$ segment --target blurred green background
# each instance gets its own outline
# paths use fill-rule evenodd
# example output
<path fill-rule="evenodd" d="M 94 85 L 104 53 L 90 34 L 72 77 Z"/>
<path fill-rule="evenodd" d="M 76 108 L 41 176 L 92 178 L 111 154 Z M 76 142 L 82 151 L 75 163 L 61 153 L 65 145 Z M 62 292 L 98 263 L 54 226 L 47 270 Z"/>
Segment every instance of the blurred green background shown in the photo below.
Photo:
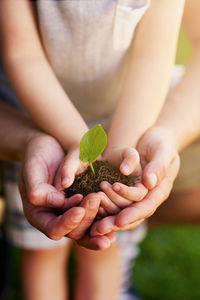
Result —
<path fill-rule="evenodd" d="M 154 229 L 150 229 L 145 239 L 141 244 L 141 252 L 137 259 L 133 273 L 133 285 L 138 291 L 142 299 L 147 300 L 196 300 L 200 299 L 200 228 L 196 227 L 182 226 L 167 226 Z M 9 294 L 6 300 L 14 300 L 21 299 L 19 284 L 19 269 L 18 262 L 20 258 L 20 251 L 13 248 L 11 250 L 11 257 L 10 268 L 12 276 L 12 286 L 9 291 Z M 186 64 L 191 54 L 191 48 L 182 30 L 180 34 L 176 62 L 178 64 Z"/>

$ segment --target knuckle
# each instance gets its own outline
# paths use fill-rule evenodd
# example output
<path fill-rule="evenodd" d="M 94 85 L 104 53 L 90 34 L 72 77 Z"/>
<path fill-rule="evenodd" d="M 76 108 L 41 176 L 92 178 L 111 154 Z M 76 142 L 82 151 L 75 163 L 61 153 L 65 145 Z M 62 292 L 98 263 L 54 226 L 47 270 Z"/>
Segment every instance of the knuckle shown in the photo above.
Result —
<path fill-rule="evenodd" d="M 64 165 L 63 165 L 61 169 L 60 174 L 61 179 L 67 176 L 68 174 L 68 164 Z"/>
<path fill-rule="evenodd" d="M 139 155 L 136 149 L 132 148 L 128 148 L 126 151 L 127 156 L 131 158 L 131 159 L 135 161 L 139 161 Z"/>
<path fill-rule="evenodd" d="M 155 210 L 156 209 L 151 209 L 153 210 L 149 210 L 146 215 L 146 218 L 148 218 L 152 216 L 154 214 Z"/>
<path fill-rule="evenodd" d="M 168 169 L 166 165 L 163 165 L 162 170 L 163 175 L 166 176 L 167 172 L 167 168 Z"/>
<path fill-rule="evenodd" d="M 82 238 L 84 235 L 84 233 L 80 232 L 75 232 L 73 233 L 69 233 L 68 236 L 70 238 L 77 241 L 81 239 L 82 239 Z"/>
<path fill-rule="evenodd" d="M 46 234 L 48 238 L 49 237 L 51 240 L 55 240 L 56 241 L 61 239 L 62 238 L 56 235 L 55 234 L 54 232 L 50 232 Z"/>
<path fill-rule="evenodd" d="M 47 237 L 51 239 L 51 240 L 55 240 L 56 241 L 61 239 L 61 237 L 55 234 L 55 232 L 53 228 L 52 229 L 48 229 L 46 233 L 45 233 Z"/>
<path fill-rule="evenodd" d="M 33 189 L 28 192 L 28 198 L 31 204 L 36 205 L 38 204 L 38 200 L 37 189 L 35 189 L 37 188 Z"/>

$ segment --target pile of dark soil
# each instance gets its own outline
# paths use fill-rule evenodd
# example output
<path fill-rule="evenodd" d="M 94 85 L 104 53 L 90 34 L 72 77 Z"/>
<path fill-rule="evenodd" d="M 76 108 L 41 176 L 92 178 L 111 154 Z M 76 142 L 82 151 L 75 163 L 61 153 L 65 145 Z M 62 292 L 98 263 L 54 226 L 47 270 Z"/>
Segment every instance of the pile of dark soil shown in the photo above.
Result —
<path fill-rule="evenodd" d="M 101 191 L 100 187 L 99 186 L 102 181 L 106 181 L 110 183 L 111 185 L 115 183 L 115 182 L 119 182 L 124 184 L 128 186 L 134 186 L 136 182 L 138 182 L 139 178 L 135 176 L 129 175 L 131 176 L 126 176 L 122 174 L 121 174 L 119 170 L 115 168 L 107 162 L 103 161 L 95 161 L 93 165 L 95 172 L 95 177 L 93 174 L 90 167 L 89 167 L 82 173 L 76 176 L 73 184 L 68 188 L 64 190 L 66 197 L 69 197 L 75 194 L 79 193 L 85 196 L 90 193 Z"/>

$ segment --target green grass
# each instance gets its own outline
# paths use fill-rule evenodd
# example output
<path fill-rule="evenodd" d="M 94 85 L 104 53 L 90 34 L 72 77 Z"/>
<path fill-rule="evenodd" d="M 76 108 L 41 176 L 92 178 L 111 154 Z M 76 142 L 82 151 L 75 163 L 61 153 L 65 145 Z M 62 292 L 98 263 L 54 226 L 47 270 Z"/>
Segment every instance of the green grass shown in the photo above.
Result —
<path fill-rule="evenodd" d="M 200 228 L 190 227 L 169 227 L 169 226 L 150 230 L 146 238 L 141 244 L 141 252 L 137 260 L 133 273 L 134 285 L 138 290 L 144 300 L 195 300 L 200 299 L 200 287 L 199 283 L 200 275 Z"/>

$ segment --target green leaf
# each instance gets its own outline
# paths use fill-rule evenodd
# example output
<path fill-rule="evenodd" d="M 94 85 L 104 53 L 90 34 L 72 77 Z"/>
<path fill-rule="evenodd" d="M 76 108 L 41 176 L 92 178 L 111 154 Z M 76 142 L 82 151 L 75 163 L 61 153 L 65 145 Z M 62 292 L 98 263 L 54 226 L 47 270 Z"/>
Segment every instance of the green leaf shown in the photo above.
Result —
<path fill-rule="evenodd" d="M 106 146 L 107 142 L 107 136 L 104 130 L 100 124 L 98 124 L 85 133 L 80 142 L 79 149 L 79 159 L 84 162 L 88 162 L 91 167 L 92 162 L 96 160 L 98 156 L 102 153 Z"/>

